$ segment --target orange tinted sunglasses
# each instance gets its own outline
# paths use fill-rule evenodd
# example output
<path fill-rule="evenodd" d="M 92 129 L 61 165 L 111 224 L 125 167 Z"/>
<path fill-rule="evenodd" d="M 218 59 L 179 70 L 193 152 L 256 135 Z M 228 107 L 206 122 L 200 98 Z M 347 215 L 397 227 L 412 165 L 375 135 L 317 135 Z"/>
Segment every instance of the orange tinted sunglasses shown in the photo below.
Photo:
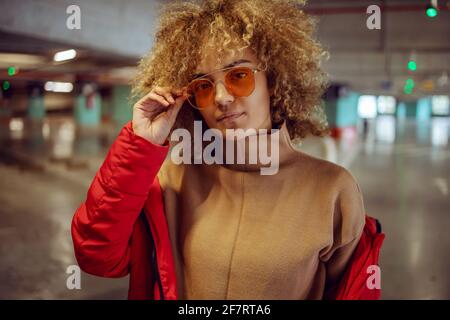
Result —
<path fill-rule="evenodd" d="M 251 95 L 255 87 L 255 79 L 254 74 L 262 70 L 256 68 L 244 67 L 239 66 L 237 67 L 230 67 L 213 72 L 191 81 L 187 87 L 187 92 L 189 96 L 187 99 L 191 106 L 197 109 L 204 109 L 214 104 L 215 96 L 215 83 L 209 79 L 204 77 L 217 72 L 226 71 L 224 78 L 224 85 L 229 93 L 236 97 L 245 97 Z"/>

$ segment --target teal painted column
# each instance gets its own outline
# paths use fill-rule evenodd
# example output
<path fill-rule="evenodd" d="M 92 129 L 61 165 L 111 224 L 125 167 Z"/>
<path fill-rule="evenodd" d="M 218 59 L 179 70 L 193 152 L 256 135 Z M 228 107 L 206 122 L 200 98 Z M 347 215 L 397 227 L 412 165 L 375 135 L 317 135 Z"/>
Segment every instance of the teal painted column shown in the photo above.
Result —
<path fill-rule="evenodd" d="M 360 94 L 355 92 L 349 92 L 344 96 L 340 97 L 335 100 L 325 100 L 325 111 L 327 118 L 330 127 L 335 127 L 342 128 L 352 126 L 356 126 L 359 118 L 358 113 L 358 101 Z"/>
<path fill-rule="evenodd" d="M 342 136 L 343 132 L 349 130 L 356 134 L 356 128 L 358 124 L 359 119 L 358 112 L 358 101 L 360 94 L 356 92 L 351 91 L 347 91 L 344 95 L 332 97 L 325 100 L 324 103 L 325 111 L 332 136 L 338 138 Z"/>
<path fill-rule="evenodd" d="M 356 126 L 358 122 L 359 117 L 358 116 L 358 102 L 360 94 L 355 92 L 350 91 L 344 96 L 338 98 L 337 107 L 337 126 L 342 128 L 343 127 L 349 127 Z"/>
<path fill-rule="evenodd" d="M 399 102 L 397 106 L 396 113 L 396 115 L 397 119 L 402 120 L 404 120 L 406 118 L 407 110 L 406 112 L 407 107 L 405 103 L 403 102 Z"/>
<path fill-rule="evenodd" d="M 75 107 L 74 114 L 76 122 L 81 125 L 86 126 L 95 126 L 100 124 L 101 118 L 101 96 L 96 90 L 94 86 L 89 84 L 84 84 L 81 89 L 81 92 L 76 96 L 75 103 Z"/>
<path fill-rule="evenodd" d="M 403 102 L 397 102 L 395 117 L 396 116 L 397 123 L 396 126 L 396 139 L 399 141 L 403 141 L 404 138 L 406 133 L 406 104 Z"/>
<path fill-rule="evenodd" d="M 432 113 L 431 102 L 431 97 L 424 97 L 416 101 L 416 135 L 418 144 L 428 144 L 430 137 L 430 122 Z"/>
<path fill-rule="evenodd" d="M 420 99 L 417 101 L 417 113 L 416 117 L 417 121 L 422 122 L 427 122 L 431 119 L 432 111 L 431 102 L 431 98 L 429 97 L 425 97 Z"/>
<path fill-rule="evenodd" d="M 337 100 L 324 100 L 324 108 L 328 123 L 330 127 L 331 128 L 336 127 L 337 117 Z"/>
<path fill-rule="evenodd" d="M 31 86 L 29 89 L 28 101 L 27 110 L 27 115 L 29 119 L 36 120 L 40 120 L 44 118 L 46 113 L 45 111 L 44 98 L 44 94 L 43 87 L 37 86 Z"/>
<path fill-rule="evenodd" d="M 409 118 L 413 118 L 417 117 L 417 105 L 416 101 L 407 101 L 406 103 L 405 101 L 406 109 L 406 117 Z"/>
<path fill-rule="evenodd" d="M 126 85 L 118 85 L 113 87 L 112 93 L 111 106 L 112 114 L 112 118 L 116 125 L 120 127 L 123 126 L 127 122 L 132 119 L 132 103 L 129 98 L 130 98 L 131 87 Z"/>

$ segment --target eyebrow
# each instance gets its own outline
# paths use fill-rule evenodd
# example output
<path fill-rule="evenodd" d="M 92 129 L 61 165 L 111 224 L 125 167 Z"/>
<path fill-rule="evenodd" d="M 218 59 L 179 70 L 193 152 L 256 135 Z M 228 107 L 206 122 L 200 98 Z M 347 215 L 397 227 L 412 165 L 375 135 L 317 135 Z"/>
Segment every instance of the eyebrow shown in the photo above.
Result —
<path fill-rule="evenodd" d="M 249 60 L 244 59 L 240 59 L 224 66 L 220 69 L 219 70 L 227 68 L 230 68 L 236 65 L 244 63 L 251 63 L 251 61 Z M 204 76 L 210 74 L 208 73 L 195 73 L 191 78 L 191 80 L 193 80 Z"/>

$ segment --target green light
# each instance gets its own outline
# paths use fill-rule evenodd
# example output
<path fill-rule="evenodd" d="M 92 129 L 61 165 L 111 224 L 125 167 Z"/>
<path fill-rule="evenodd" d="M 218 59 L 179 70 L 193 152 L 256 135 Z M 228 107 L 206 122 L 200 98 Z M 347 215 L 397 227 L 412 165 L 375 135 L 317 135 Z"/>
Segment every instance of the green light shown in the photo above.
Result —
<path fill-rule="evenodd" d="M 410 78 L 408 78 L 405 83 L 404 88 L 404 93 L 409 95 L 410 93 L 411 95 L 415 86 L 414 80 Z"/>
<path fill-rule="evenodd" d="M 415 85 L 414 80 L 410 78 L 409 77 L 406 81 L 406 82 L 405 86 L 412 87 L 416 86 Z"/>
<path fill-rule="evenodd" d="M 8 70 L 8 75 L 10 76 L 14 76 L 16 73 L 16 69 L 13 67 L 9 67 Z"/>
<path fill-rule="evenodd" d="M 415 61 L 414 60 L 410 60 L 408 63 L 408 69 L 412 71 L 415 71 L 417 69 L 417 65 Z"/>
<path fill-rule="evenodd" d="M 405 86 L 404 89 L 404 93 L 410 95 L 408 94 L 412 94 L 413 90 L 412 88 Z"/>
<path fill-rule="evenodd" d="M 10 84 L 9 81 L 5 81 L 7 80 L 3 81 L 3 85 L 2 86 L 4 91 L 8 90 L 10 88 Z"/>
<path fill-rule="evenodd" d="M 438 13 L 436 8 L 432 7 L 428 7 L 426 11 L 426 15 L 431 18 L 432 18 L 436 17 Z"/>

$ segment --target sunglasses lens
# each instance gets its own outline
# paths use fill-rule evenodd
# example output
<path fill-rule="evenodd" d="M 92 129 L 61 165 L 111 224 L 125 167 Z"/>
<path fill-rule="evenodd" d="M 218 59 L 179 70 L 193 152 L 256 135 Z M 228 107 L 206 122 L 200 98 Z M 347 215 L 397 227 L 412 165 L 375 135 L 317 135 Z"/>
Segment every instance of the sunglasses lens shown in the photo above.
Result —
<path fill-rule="evenodd" d="M 249 68 L 243 67 L 239 67 L 241 68 L 236 68 L 229 71 L 226 75 L 225 80 L 227 87 L 231 94 L 237 97 L 245 97 L 250 95 L 253 91 L 255 86 L 254 75 L 253 71 Z"/>
<path fill-rule="evenodd" d="M 214 90 L 213 85 L 210 81 L 199 79 L 201 80 L 196 80 L 191 83 L 188 88 L 188 92 L 189 96 L 188 101 L 194 106 L 198 108 L 205 108 L 211 105 L 214 98 L 213 96 Z"/>
<path fill-rule="evenodd" d="M 245 97 L 250 95 L 253 91 L 255 87 L 255 82 L 253 70 L 246 67 L 237 67 L 226 72 L 225 77 L 225 85 L 230 94 L 234 95 L 236 97 Z M 191 82 L 187 91 L 189 95 L 188 100 L 190 104 L 196 108 L 202 109 L 211 106 L 214 102 L 214 85 L 211 81 L 204 79 L 198 79 Z"/>

